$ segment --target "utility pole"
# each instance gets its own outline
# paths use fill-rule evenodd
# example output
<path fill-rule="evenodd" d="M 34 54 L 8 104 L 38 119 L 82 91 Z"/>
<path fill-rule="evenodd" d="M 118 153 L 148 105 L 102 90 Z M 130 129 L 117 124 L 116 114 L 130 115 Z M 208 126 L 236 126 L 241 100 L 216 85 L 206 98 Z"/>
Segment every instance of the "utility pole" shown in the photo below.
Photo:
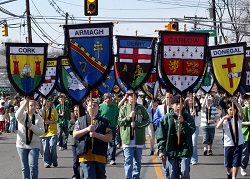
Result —
<path fill-rule="evenodd" d="M 193 16 L 195 17 L 190 17 L 184 16 L 184 18 L 189 19 L 194 19 L 194 28 L 192 29 L 197 30 L 197 21 L 195 20 L 199 19 L 197 20 L 206 19 L 208 18 L 201 17 L 197 17 L 197 15 Z"/>
<path fill-rule="evenodd" d="M 64 38 L 64 43 L 63 54 L 66 55 L 67 54 L 67 50 L 66 46 L 67 42 L 66 38 Z M 66 11 L 66 16 L 65 25 L 69 24 L 68 23 L 68 14 Z"/>
<path fill-rule="evenodd" d="M 216 11 L 215 4 L 215 0 L 212 0 L 212 4 L 213 18 L 213 25 L 215 30 L 217 31 L 216 26 Z M 215 35 L 214 40 L 214 44 L 217 45 L 218 45 L 217 35 L 216 37 Z"/>
<path fill-rule="evenodd" d="M 29 0 L 26 0 L 26 6 L 27 20 L 28 35 L 28 43 L 32 43 L 31 24 L 30 13 L 30 9 Z"/>

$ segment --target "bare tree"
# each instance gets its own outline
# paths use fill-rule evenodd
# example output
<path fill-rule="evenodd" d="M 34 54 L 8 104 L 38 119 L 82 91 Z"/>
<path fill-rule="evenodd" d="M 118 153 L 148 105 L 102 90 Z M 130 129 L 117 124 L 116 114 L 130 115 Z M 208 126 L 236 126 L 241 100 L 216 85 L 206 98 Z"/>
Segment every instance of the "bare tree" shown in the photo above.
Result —
<path fill-rule="evenodd" d="M 250 28 L 249 24 L 250 10 L 250 4 L 249 0 L 219 0 L 217 1 L 216 2 L 216 11 L 217 17 L 220 22 L 219 23 L 219 30 L 221 34 L 224 41 L 225 42 L 229 41 L 227 35 L 226 37 L 225 31 L 222 27 L 231 28 L 234 34 L 231 35 L 234 36 L 236 44 L 237 43 L 241 41 L 242 41 L 245 36 L 249 36 L 249 34 L 244 33 L 247 32 Z M 228 23 L 225 23 L 225 19 L 227 19 Z"/>

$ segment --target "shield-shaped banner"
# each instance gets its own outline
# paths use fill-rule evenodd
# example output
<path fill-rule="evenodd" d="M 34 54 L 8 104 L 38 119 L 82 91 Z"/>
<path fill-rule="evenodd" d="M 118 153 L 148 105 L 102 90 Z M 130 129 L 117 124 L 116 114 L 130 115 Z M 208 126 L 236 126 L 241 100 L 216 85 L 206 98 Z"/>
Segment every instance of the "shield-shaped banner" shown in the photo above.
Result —
<path fill-rule="evenodd" d="M 203 78 L 202 85 L 201 83 L 201 88 L 204 92 L 205 90 L 205 93 L 209 93 L 214 85 L 214 79 L 212 69 L 211 64 L 209 61 L 208 66 L 206 72 Z"/>
<path fill-rule="evenodd" d="M 117 69 L 119 72 L 121 80 L 130 88 L 134 90 L 135 90 L 140 87 L 150 74 L 153 65 L 155 41 L 156 38 L 150 37 L 142 37 L 122 36 L 117 36 L 117 54 L 118 58 Z"/>
<path fill-rule="evenodd" d="M 159 81 L 160 85 L 161 85 L 166 89 L 170 90 L 171 88 L 171 86 L 167 84 L 167 80 L 166 82 L 165 78 L 163 78 L 162 73 L 161 63 L 161 59 L 159 58 L 157 61 L 157 69 L 156 74 L 157 78 Z"/>
<path fill-rule="evenodd" d="M 237 43 L 233 44 L 229 44 L 217 46 L 209 47 L 212 64 L 214 75 L 215 78 L 219 86 L 221 86 L 225 91 L 226 92 L 232 96 L 235 94 L 240 84 L 244 62 L 245 56 L 245 51 L 246 43 Z"/>
<path fill-rule="evenodd" d="M 155 95 L 154 97 L 154 87 L 157 80 L 156 75 L 156 67 L 153 67 L 151 71 L 151 73 L 147 80 L 146 79 L 146 83 L 145 81 L 142 86 L 142 90 L 144 91 L 146 95 L 152 99 L 154 99 Z"/>
<path fill-rule="evenodd" d="M 101 94 L 109 93 L 112 92 L 115 82 L 116 81 L 115 78 L 114 66 L 111 66 L 111 68 L 108 74 L 107 74 L 105 79 L 102 79 L 104 80 L 100 83 L 102 84 L 98 86 L 98 89 Z"/>
<path fill-rule="evenodd" d="M 39 91 L 38 91 L 44 98 L 48 98 L 54 90 L 56 86 L 58 78 L 57 79 L 58 75 L 58 59 L 56 58 L 52 58 L 54 59 L 47 59 L 46 70 L 44 82 L 42 84 L 39 88 Z"/>
<path fill-rule="evenodd" d="M 161 64 L 163 77 L 165 77 L 169 85 L 171 85 L 174 90 L 180 94 L 182 94 L 188 91 L 192 91 L 192 89 L 197 83 L 202 76 L 205 67 L 207 50 L 207 45 L 208 33 L 180 32 L 160 31 L 161 46 L 161 60 L 162 58 Z"/>
<path fill-rule="evenodd" d="M 246 47 L 245 61 L 244 65 L 245 64 L 242 77 L 242 81 L 241 84 L 244 89 L 244 90 L 249 92 L 250 90 L 250 47 Z"/>
<path fill-rule="evenodd" d="M 129 89 L 126 84 L 122 81 L 118 70 L 116 69 L 118 68 L 117 65 L 118 63 L 116 58 L 114 66 L 115 68 L 115 73 L 116 81 L 121 91 L 122 90 L 125 94 L 125 92 L 129 90 Z"/>
<path fill-rule="evenodd" d="M 66 93 L 74 102 L 79 103 L 88 95 L 87 83 L 81 80 L 74 71 L 74 70 L 71 65 L 68 58 L 64 57 L 60 57 L 61 65 L 61 84 L 64 89 L 64 90 Z"/>
<path fill-rule="evenodd" d="M 89 24 L 69 25 L 63 26 L 65 27 L 66 37 L 68 45 L 69 53 L 69 57 L 71 61 L 72 66 L 80 78 L 88 84 L 88 86 L 93 88 L 97 86 L 102 79 L 105 78 L 110 68 L 113 63 L 113 33 L 112 31 L 113 27 L 113 23 L 106 23 L 102 24 Z"/>
<path fill-rule="evenodd" d="M 21 93 L 25 96 L 31 96 L 40 86 L 44 79 L 45 73 L 45 67 L 47 59 L 47 52 L 48 44 L 34 43 L 6 43 L 6 59 L 8 76 L 11 83 L 17 92 Z"/>

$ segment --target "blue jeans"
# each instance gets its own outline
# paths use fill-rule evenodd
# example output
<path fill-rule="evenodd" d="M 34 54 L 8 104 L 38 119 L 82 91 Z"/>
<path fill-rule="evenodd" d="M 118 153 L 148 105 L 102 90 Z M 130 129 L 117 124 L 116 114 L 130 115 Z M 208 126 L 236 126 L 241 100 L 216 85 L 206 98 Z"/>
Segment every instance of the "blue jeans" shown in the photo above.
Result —
<path fill-rule="evenodd" d="M 43 158 L 44 162 L 50 165 L 54 164 L 52 163 L 57 163 L 57 147 L 58 137 L 59 136 L 55 135 L 50 137 L 45 137 L 41 138 L 43 146 Z"/>
<path fill-rule="evenodd" d="M 170 179 L 178 179 L 180 178 L 179 176 L 181 175 L 181 179 L 190 179 L 190 158 L 180 158 L 172 159 L 168 158 L 169 169 L 170 175 Z"/>
<path fill-rule="evenodd" d="M 22 173 L 22 178 L 25 179 L 38 179 L 38 165 L 39 149 L 37 148 L 31 149 L 27 149 L 17 148 L 17 151 L 19 155 L 21 163 Z"/>
<path fill-rule="evenodd" d="M 140 179 L 141 164 L 142 154 L 142 148 L 132 147 L 128 147 L 124 148 L 124 160 L 125 178 L 128 179 Z"/>
<path fill-rule="evenodd" d="M 59 139 L 59 146 L 64 148 L 67 149 L 67 143 L 69 134 L 68 127 L 58 127 Z M 63 135 L 64 133 L 64 137 Z"/>
<path fill-rule="evenodd" d="M 196 130 L 194 134 L 193 132 L 192 138 L 193 148 L 193 154 L 191 158 L 191 162 L 193 162 L 197 163 L 198 161 L 198 156 L 197 143 L 199 132 L 199 128 L 200 127 L 196 126 Z"/>
<path fill-rule="evenodd" d="M 74 145 L 72 145 L 72 149 L 73 159 L 73 169 L 74 175 L 72 175 L 78 179 L 80 179 L 80 174 L 79 167 L 80 169 L 79 157 L 76 153 L 76 146 Z"/>
<path fill-rule="evenodd" d="M 15 133 L 16 129 L 16 120 L 14 116 L 12 119 L 11 117 L 9 129 L 11 133 Z"/>
<path fill-rule="evenodd" d="M 116 146 L 115 142 L 116 136 L 116 127 L 111 127 L 113 137 L 111 142 L 108 143 L 108 152 L 110 155 L 110 160 L 114 160 L 115 162 L 116 152 Z"/>
<path fill-rule="evenodd" d="M 241 167 L 242 169 L 246 169 L 248 165 L 249 160 L 250 148 L 250 141 L 246 141 L 243 143 L 242 158 Z"/>
<path fill-rule="evenodd" d="M 106 179 L 106 167 L 105 169 L 106 163 L 95 162 L 93 161 L 90 161 L 86 162 L 81 162 L 84 175 L 84 179 Z"/>

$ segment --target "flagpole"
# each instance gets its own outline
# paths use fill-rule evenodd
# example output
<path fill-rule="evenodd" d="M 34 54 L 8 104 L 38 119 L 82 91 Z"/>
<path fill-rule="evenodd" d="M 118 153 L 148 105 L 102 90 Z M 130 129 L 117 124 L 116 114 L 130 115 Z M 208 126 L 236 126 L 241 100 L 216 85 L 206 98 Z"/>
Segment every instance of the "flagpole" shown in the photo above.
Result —
<path fill-rule="evenodd" d="M 180 124 L 181 126 L 180 121 L 178 121 L 178 145 L 180 145 L 180 139 L 181 131 L 180 126 Z M 180 96 L 180 103 L 179 116 L 181 116 L 182 110 L 182 96 Z"/>

